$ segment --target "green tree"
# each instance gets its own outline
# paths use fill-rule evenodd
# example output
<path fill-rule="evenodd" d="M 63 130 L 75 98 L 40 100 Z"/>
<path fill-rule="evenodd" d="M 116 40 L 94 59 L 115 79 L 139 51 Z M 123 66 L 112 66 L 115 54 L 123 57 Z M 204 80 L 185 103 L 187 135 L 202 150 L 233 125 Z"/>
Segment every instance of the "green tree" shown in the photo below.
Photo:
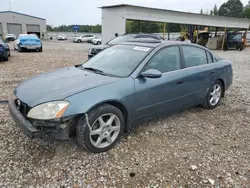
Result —
<path fill-rule="evenodd" d="M 243 5 L 241 1 L 239 0 L 228 0 L 226 3 L 222 4 L 218 12 L 219 15 L 222 16 L 237 17 L 239 18 L 243 16 Z"/>
<path fill-rule="evenodd" d="M 48 31 L 53 31 L 53 27 L 50 25 L 46 25 L 47 32 Z"/>
<path fill-rule="evenodd" d="M 214 15 L 213 12 L 213 10 L 210 10 L 210 15 Z"/>
<path fill-rule="evenodd" d="M 213 10 L 213 15 L 218 15 L 218 11 L 217 6 L 215 3 Z"/>
<path fill-rule="evenodd" d="M 250 8 L 246 8 L 243 13 L 243 17 L 246 18 L 250 19 Z"/>
<path fill-rule="evenodd" d="M 229 16 L 230 12 L 228 8 L 226 3 L 223 3 L 219 9 L 218 11 L 218 15 L 223 16 Z"/>

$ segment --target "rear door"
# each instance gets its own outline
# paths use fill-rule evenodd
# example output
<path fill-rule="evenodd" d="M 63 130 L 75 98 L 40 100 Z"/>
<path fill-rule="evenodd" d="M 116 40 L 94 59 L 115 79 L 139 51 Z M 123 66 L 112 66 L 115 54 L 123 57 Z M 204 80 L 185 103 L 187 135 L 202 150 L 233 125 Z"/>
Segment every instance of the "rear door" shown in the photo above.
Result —
<path fill-rule="evenodd" d="M 193 102 L 198 104 L 201 100 L 203 100 L 206 95 L 207 90 L 215 80 L 215 77 L 217 69 L 214 68 L 213 63 L 213 59 L 211 53 L 208 51 L 198 47 L 185 45 L 182 45 L 185 67 L 186 72 L 188 75 L 185 80 L 187 86 L 189 91 L 188 92 Z"/>

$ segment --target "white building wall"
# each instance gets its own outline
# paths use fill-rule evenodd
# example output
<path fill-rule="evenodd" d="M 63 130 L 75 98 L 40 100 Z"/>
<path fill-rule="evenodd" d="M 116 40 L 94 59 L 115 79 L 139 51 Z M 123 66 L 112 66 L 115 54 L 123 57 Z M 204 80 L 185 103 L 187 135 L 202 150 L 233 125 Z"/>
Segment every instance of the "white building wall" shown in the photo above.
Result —
<path fill-rule="evenodd" d="M 102 12 L 102 42 L 105 43 L 115 37 L 115 33 L 118 33 L 118 35 L 121 35 L 125 33 L 126 25 L 126 19 L 124 16 L 125 12 L 125 8 L 123 7 L 119 7 L 121 8 L 109 9 L 103 9 Z"/>
<path fill-rule="evenodd" d="M 22 31 L 23 33 L 27 33 L 27 29 L 26 24 L 29 24 L 40 25 L 40 33 L 46 33 L 46 20 L 41 19 L 32 17 L 25 15 L 19 14 L 12 12 L 0 12 L 0 23 L 2 23 L 2 28 L 4 36 L 8 32 L 7 27 L 7 23 L 14 23 L 21 24 L 22 26 Z"/>

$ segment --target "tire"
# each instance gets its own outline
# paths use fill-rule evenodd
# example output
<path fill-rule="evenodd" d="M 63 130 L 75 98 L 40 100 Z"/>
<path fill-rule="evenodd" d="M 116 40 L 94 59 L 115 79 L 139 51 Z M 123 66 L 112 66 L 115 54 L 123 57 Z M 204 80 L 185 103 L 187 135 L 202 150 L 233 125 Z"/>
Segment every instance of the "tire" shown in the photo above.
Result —
<path fill-rule="evenodd" d="M 39 52 L 42 52 L 43 50 L 42 46 L 39 50 Z"/>
<path fill-rule="evenodd" d="M 18 52 L 22 52 L 23 50 L 19 45 L 18 48 Z"/>
<path fill-rule="evenodd" d="M 241 44 L 239 48 L 239 51 L 242 51 L 244 48 L 244 44 Z"/>
<path fill-rule="evenodd" d="M 124 117 L 121 111 L 117 108 L 113 106 L 108 104 L 104 104 L 104 105 L 99 106 L 88 113 L 88 116 L 89 124 L 97 133 L 92 132 L 93 135 L 91 137 L 90 134 L 91 132 L 86 120 L 85 115 L 82 115 L 79 120 L 76 129 L 76 135 L 77 141 L 81 147 L 85 148 L 88 152 L 97 153 L 103 152 L 107 151 L 113 147 L 124 133 L 125 123 Z M 112 122 L 109 126 L 107 123 L 109 119 Z M 113 119 L 115 120 L 111 120 L 111 117 L 115 118 Z M 103 124 L 99 123 L 103 121 Z M 101 117 L 102 121 L 99 120 Z M 119 129 L 118 131 L 118 127 L 120 127 Z M 105 139 L 108 138 L 110 139 Z M 99 142 L 97 141 L 100 140 Z"/>
<path fill-rule="evenodd" d="M 203 105 L 204 108 L 208 109 L 212 109 L 216 108 L 219 104 L 223 95 L 224 91 L 224 89 L 222 85 L 221 81 L 217 80 L 208 90 L 206 96 L 205 101 Z M 217 89 L 217 93 L 213 96 L 212 95 L 212 94 L 215 89 L 216 88 L 220 88 L 220 92 L 219 93 Z M 212 100 L 212 96 L 213 98 L 214 96 L 214 100 Z"/>
<path fill-rule="evenodd" d="M 10 57 L 11 56 L 10 51 L 9 49 L 8 53 L 8 57 Z"/>
<path fill-rule="evenodd" d="M 97 45 L 100 45 L 102 43 L 99 41 L 98 40 Z"/>
<path fill-rule="evenodd" d="M 4 56 L 4 61 L 8 61 L 9 59 L 9 57 L 7 55 L 5 58 Z"/>
<path fill-rule="evenodd" d="M 77 43 L 81 43 L 81 42 L 80 38 L 78 41 L 77 39 Z"/>

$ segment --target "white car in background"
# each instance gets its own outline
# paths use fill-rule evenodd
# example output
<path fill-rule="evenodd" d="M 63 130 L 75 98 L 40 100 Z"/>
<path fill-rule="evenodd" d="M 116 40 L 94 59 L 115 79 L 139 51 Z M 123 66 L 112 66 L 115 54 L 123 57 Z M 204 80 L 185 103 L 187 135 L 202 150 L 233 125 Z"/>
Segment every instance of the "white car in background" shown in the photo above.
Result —
<path fill-rule="evenodd" d="M 16 35 L 12 34 L 6 34 L 5 39 L 6 42 L 15 41 L 16 39 Z"/>
<path fill-rule="evenodd" d="M 74 37 L 73 41 L 74 43 L 89 42 L 93 39 L 95 38 L 95 36 L 90 34 L 91 35 L 83 35 L 78 37 Z"/>
<path fill-rule="evenodd" d="M 95 37 L 95 38 L 91 40 L 91 43 L 95 45 L 100 45 L 102 42 L 102 40 L 100 36 L 99 36 Z"/>
<path fill-rule="evenodd" d="M 67 35 L 65 34 L 61 34 L 57 36 L 57 39 L 60 40 L 67 40 Z"/>

